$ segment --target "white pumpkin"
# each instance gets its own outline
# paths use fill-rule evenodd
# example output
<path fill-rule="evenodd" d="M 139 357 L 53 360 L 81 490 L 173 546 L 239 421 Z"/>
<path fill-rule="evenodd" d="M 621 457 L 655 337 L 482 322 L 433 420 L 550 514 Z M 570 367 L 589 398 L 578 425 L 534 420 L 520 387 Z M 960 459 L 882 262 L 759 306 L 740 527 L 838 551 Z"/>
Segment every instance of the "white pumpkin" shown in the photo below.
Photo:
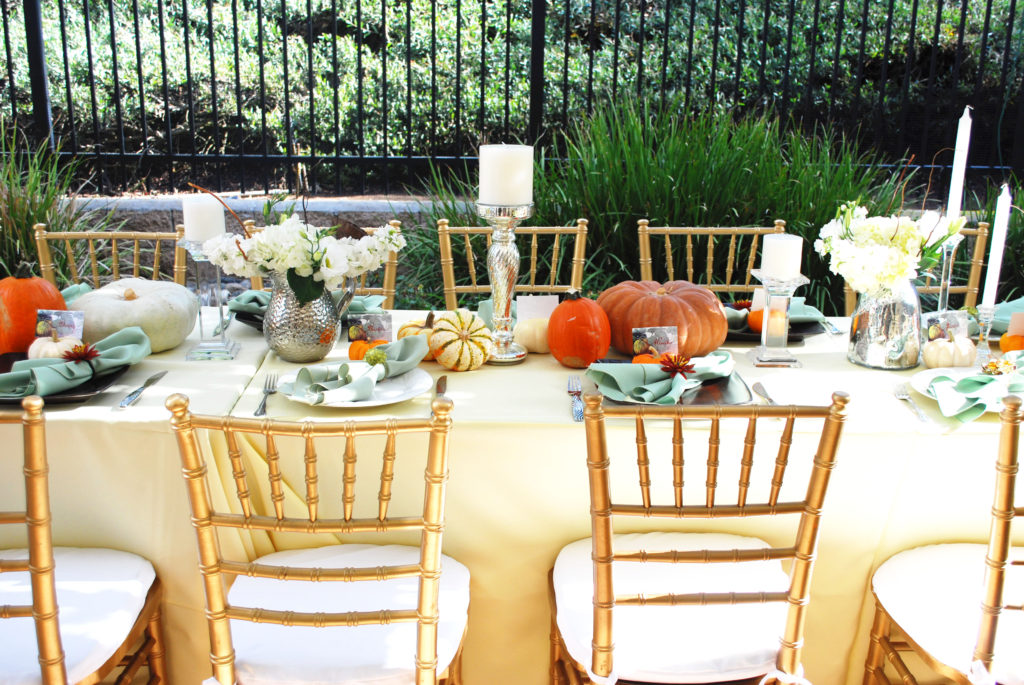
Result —
<path fill-rule="evenodd" d="M 435 317 L 433 328 L 428 339 L 429 348 L 435 355 L 437 361 L 441 366 L 454 371 L 468 371 L 481 367 L 493 351 L 493 342 L 491 333 L 480 317 L 465 309 L 460 309 L 452 312 L 445 312 Z"/>
<path fill-rule="evenodd" d="M 972 366 L 976 360 L 977 350 L 975 344 L 968 338 L 963 336 L 951 337 L 953 338 L 931 340 L 922 347 L 922 354 L 925 365 L 929 368 L 948 367 L 963 367 Z"/>
<path fill-rule="evenodd" d="M 32 342 L 27 352 L 28 359 L 51 358 L 61 358 L 65 353 L 70 351 L 75 347 L 82 344 L 82 340 L 69 336 L 58 338 L 56 331 L 53 331 L 50 337 L 41 337 Z"/>
<path fill-rule="evenodd" d="M 81 296 L 73 301 L 69 308 L 85 312 L 83 339 L 91 344 L 127 327 L 138 326 L 148 335 L 153 353 L 174 348 L 183 342 L 194 327 L 199 311 L 199 302 L 196 296 L 185 287 L 172 282 L 128 278 L 116 281 Z"/>
<path fill-rule="evenodd" d="M 513 331 L 513 338 L 515 342 L 523 346 L 528 352 L 544 354 L 551 353 L 547 340 L 548 318 L 534 318 L 523 321 L 518 321 Z"/>

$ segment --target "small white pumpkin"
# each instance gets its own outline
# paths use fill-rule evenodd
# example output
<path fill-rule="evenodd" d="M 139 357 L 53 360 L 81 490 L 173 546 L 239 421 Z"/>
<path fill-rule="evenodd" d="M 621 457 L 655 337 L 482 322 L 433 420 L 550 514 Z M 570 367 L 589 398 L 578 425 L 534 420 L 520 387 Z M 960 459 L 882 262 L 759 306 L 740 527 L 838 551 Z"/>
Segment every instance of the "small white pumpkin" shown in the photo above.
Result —
<path fill-rule="evenodd" d="M 491 333 L 481 318 L 464 308 L 453 312 L 445 312 L 435 317 L 433 328 L 428 339 L 429 348 L 433 352 L 438 363 L 449 370 L 458 371 L 468 371 L 481 367 L 493 351 L 493 341 Z"/>
<path fill-rule="evenodd" d="M 70 351 L 75 347 L 82 344 L 82 340 L 69 336 L 59 338 L 55 329 L 49 337 L 40 337 L 33 341 L 27 352 L 28 359 L 51 358 L 61 358 L 65 353 Z"/>
<path fill-rule="evenodd" d="M 128 278 L 119 280 L 87 293 L 74 300 L 69 308 L 85 312 L 83 339 L 89 343 L 94 343 L 126 327 L 139 325 L 149 338 L 153 353 L 175 348 L 185 340 L 194 327 L 199 311 L 199 300 L 186 288 L 173 282 Z"/>
<path fill-rule="evenodd" d="M 533 318 L 523 321 L 518 321 L 513 331 L 513 339 L 531 353 L 548 354 L 550 350 L 547 339 L 548 318 Z"/>
<path fill-rule="evenodd" d="M 922 349 L 922 354 L 925 365 L 929 368 L 948 367 L 965 367 L 972 366 L 976 360 L 977 350 L 975 345 L 969 338 L 962 336 L 936 339 L 925 343 Z"/>

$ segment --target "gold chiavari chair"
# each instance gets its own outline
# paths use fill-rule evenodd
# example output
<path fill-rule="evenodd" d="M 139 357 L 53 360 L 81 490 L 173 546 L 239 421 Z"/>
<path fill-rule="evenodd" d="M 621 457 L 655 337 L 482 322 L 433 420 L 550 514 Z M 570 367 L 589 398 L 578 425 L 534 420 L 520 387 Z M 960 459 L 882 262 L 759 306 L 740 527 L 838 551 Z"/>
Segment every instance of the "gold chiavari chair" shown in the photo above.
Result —
<path fill-rule="evenodd" d="M 584 399 L 592 536 L 563 547 L 551 572 L 552 620 L 552 682 L 572 684 L 621 680 L 651 682 L 716 682 L 770 675 L 779 682 L 801 682 L 801 651 L 820 516 L 846 414 L 847 394 L 836 392 L 830 406 L 602 406 L 602 395 L 589 392 Z M 767 517 L 773 530 L 789 525 L 797 530 L 782 546 L 774 547 L 759 538 L 720 533 L 671 532 L 615 533 L 613 522 L 624 519 L 703 519 L 725 519 Z M 696 419 L 710 420 L 705 461 L 684 458 L 683 421 Z M 635 460 L 639 473 L 639 498 L 627 503 L 623 482 L 612 481 L 612 460 L 625 466 Z M 819 433 L 813 462 L 790 456 L 796 426 Z M 781 436 L 757 451 L 758 419 L 782 419 Z M 626 418 L 635 425 L 634 447 L 627 450 L 622 432 L 611 437 L 606 431 L 607 421 Z M 684 467 L 687 461 L 698 468 L 700 499 L 684 500 Z M 738 473 L 736 496 L 721 494 L 718 480 L 726 473 Z M 733 461 L 720 456 L 723 440 L 743 451 Z M 784 571 L 780 560 L 789 560 L 789 574 Z M 612 454 L 620 448 L 631 454 Z"/>
<path fill-rule="evenodd" d="M 176 393 L 166 401 L 177 438 L 198 543 L 200 568 L 204 583 L 214 683 L 232 685 L 236 682 L 342 683 L 371 682 L 460 683 L 461 644 L 466 627 L 469 598 L 469 572 L 463 565 L 441 553 L 452 402 L 441 395 L 433 401 L 429 419 L 396 419 L 335 423 L 294 422 L 190 414 L 187 398 Z M 323 544 L 323 533 L 355 541 L 272 553 L 246 563 L 224 557 L 217 535 L 218 527 L 294 536 L 314 544 Z M 234 513 L 213 509 L 208 484 L 208 462 L 195 432 L 201 428 L 224 438 L 235 487 Z M 243 451 L 262 441 L 266 462 L 266 482 L 245 467 Z M 382 457 L 370 463 L 357 457 L 356 438 L 384 441 Z M 378 472 L 371 485 L 379 490 L 375 499 L 357 498 L 357 473 Z M 417 479 L 424 473 L 425 485 L 414 498 L 392 497 L 393 489 L 408 483 L 407 493 L 417 488 L 400 477 L 405 472 Z M 427 442 L 425 471 L 412 450 L 397 454 L 398 439 Z M 279 448 L 294 438 L 304 446 L 292 461 Z M 287 501 L 289 482 L 305 482 L 304 496 Z M 341 491 L 337 497 L 321 496 L 321 484 L 336 483 Z M 389 544 L 397 536 L 418 535 L 419 545 Z M 339 455 L 322 441 L 332 437 L 345 440 Z M 330 453 L 321 461 L 317 447 Z M 361 544 L 370 538 L 382 544 Z"/>
<path fill-rule="evenodd" d="M 161 279 L 161 258 L 164 251 L 173 253 L 173 265 L 168 279 L 184 286 L 186 275 L 186 251 L 176 243 L 184 236 L 184 228 L 178 225 L 175 232 L 97 231 L 48 232 L 44 224 L 36 224 L 34 228 L 41 276 L 59 288 L 67 284 L 57 284 L 55 258 L 66 262 L 72 283 L 78 284 L 85 278 L 96 289 L 107 279 L 117 280 L 122 277 Z M 151 265 L 143 266 L 143 254 L 152 259 Z M 130 268 L 123 268 L 122 260 L 129 260 Z M 131 244 L 130 252 L 121 247 Z"/>
<path fill-rule="evenodd" d="M 664 246 L 664 271 L 667 281 L 677 280 L 676 258 L 673 248 L 673 238 L 677 238 L 679 247 L 676 252 L 685 252 L 685 270 L 679 269 L 678 279 L 697 283 L 715 292 L 751 294 L 760 284 L 752 279 L 751 270 L 756 267 L 759 239 L 764 235 L 785 232 L 786 222 L 777 219 L 771 227 L 651 227 L 648 220 L 642 218 L 638 223 L 638 235 L 641 275 L 641 280 L 654 280 L 652 249 L 652 236 L 662 236 Z M 715 247 L 728 240 L 724 257 Z M 700 251 L 705 255 L 703 270 L 699 268 Z M 722 262 L 724 258 L 724 273 Z"/>
<path fill-rule="evenodd" d="M 890 682 L 883 670 L 887 659 L 904 685 L 916 685 L 917 681 L 900 652 L 913 651 L 927 665 L 944 677 L 961 684 L 986 684 L 1021 685 L 1024 681 L 1024 573 L 1024 560 L 1009 560 L 1010 554 L 1023 550 L 1010 544 L 1011 523 L 1015 517 L 1024 515 L 1024 507 L 1015 505 L 1015 496 L 1022 403 L 1015 395 L 1004 399 L 995 472 L 995 487 L 988 544 L 935 544 L 900 552 L 883 563 L 875 572 L 871 582 L 876 606 L 865 669 L 864 685 Z M 894 626 L 905 638 L 894 641 L 892 634 Z"/>
<path fill-rule="evenodd" d="M 542 227 L 520 226 L 515 229 L 520 253 L 526 252 L 524 245 L 528 236 L 529 269 L 523 271 L 516 286 L 517 293 L 550 294 L 582 289 L 585 259 L 588 220 L 580 218 L 572 227 Z M 452 227 L 446 218 L 438 221 L 438 236 L 446 306 L 450 311 L 459 307 L 459 296 L 467 294 L 491 294 L 490 284 L 478 282 L 478 272 L 486 275 L 486 251 L 490 247 L 492 229 L 488 227 Z M 562 236 L 573 240 L 570 283 L 558 283 L 562 260 Z M 456 276 L 452 237 L 461 235 L 466 267 L 465 275 Z M 551 248 L 541 256 L 539 245 L 541 236 L 551 236 Z M 542 267 L 548 270 L 546 282 L 537 276 Z M 476 236 L 485 236 L 486 244 L 472 240 Z M 477 266 L 478 256 L 483 263 Z"/>
<path fill-rule="evenodd" d="M 970 249 L 968 277 L 966 283 L 959 285 L 950 285 L 949 295 L 964 295 L 964 306 L 973 307 L 977 304 L 981 274 L 984 261 L 984 255 L 989 229 L 989 224 L 981 221 L 976 228 L 963 228 L 960 232 L 964 239 L 953 253 L 954 265 L 966 242 Z M 940 286 L 936 278 L 926 277 L 925 282 L 917 287 L 917 293 L 937 295 L 940 290 Z M 855 309 L 857 301 L 857 293 L 844 283 L 845 302 L 846 316 L 851 316 Z M 940 264 L 936 269 L 942 269 Z"/>
<path fill-rule="evenodd" d="M 0 424 L 23 424 L 24 446 L 25 510 L 0 512 L 0 524 L 23 524 L 27 527 L 28 549 L 0 549 L 0 683 L 91 684 L 102 681 L 119 667 L 123 668 L 117 682 L 131 682 L 142 665 L 149 664 L 149 683 L 167 683 L 160 611 L 162 588 L 149 561 L 135 555 L 111 549 L 53 547 L 52 541 L 43 404 L 41 397 L 31 396 L 22 401 L 23 413 L 0 412 Z"/>
<path fill-rule="evenodd" d="M 385 309 L 394 309 L 398 260 L 398 253 L 391 250 L 383 266 L 381 280 L 379 285 L 374 285 L 368 282 L 368 274 L 364 274 L 358 277 L 355 290 L 355 295 L 379 295 L 385 298 L 381 306 Z M 251 280 L 251 289 L 260 290 L 264 289 L 263 278 L 254 276 Z M 253 232 L 260 231 L 263 227 L 257 228 L 252 220 L 247 220 L 245 224 L 248 231 Z M 378 227 L 362 227 L 367 234 L 372 235 Z M 392 220 L 387 223 L 396 228 L 401 228 L 401 222 L 397 220 Z"/>

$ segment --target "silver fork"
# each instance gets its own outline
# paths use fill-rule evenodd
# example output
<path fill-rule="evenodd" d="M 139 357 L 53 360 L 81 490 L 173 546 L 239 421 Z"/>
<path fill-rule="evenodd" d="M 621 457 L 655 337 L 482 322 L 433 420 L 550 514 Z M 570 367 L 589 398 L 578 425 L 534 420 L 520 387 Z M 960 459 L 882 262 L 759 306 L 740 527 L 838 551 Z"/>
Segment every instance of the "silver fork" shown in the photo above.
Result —
<path fill-rule="evenodd" d="M 571 398 L 571 408 L 574 421 L 579 422 L 583 421 L 583 403 L 581 397 L 582 388 L 581 385 L 581 380 L 579 376 L 573 375 L 568 378 L 568 382 L 567 391 Z"/>
<path fill-rule="evenodd" d="M 894 396 L 898 399 L 907 402 L 913 409 L 919 420 L 925 423 L 931 423 L 925 415 L 917 404 L 913 399 L 910 394 L 908 386 L 906 383 L 900 383 L 894 387 Z"/>
<path fill-rule="evenodd" d="M 264 416 L 266 413 L 266 408 L 267 398 L 272 394 L 277 393 L 278 378 L 277 374 L 269 374 L 265 380 L 264 386 L 262 390 L 263 396 L 259 404 L 254 413 L 254 416 Z"/>

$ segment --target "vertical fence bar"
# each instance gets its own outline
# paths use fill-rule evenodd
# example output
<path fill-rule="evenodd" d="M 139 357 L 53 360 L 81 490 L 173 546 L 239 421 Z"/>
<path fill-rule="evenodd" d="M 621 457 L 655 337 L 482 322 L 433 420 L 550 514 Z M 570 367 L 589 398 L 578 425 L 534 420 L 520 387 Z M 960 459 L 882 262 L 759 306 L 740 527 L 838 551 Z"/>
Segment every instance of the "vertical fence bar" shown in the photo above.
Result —
<path fill-rule="evenodd" d="M 261 136 L 262 158 L 261 171 L 264 192 L 269 194 L 269 176 L 268 172 L 269 160 L 269 146 L 267 124 L 266 89 L 266 83 L 264 61 L 264 18 L 262 0 L 256 0 L 257 18 L 257 42 L 259 85 L 259 95 L 261 118 Z"/>
<path fill-rule="evenodd" d="M 596 0 L 589 0 L 590 4 L 590 22 L 587 37 L 587 57 L 588 61 L 587 74 L 586 99 L 586 109 L 588 116 L 593 112 L 594 98 L 593 81 L 594 83 L 594 64 L 596 48 L 598 41 L 596 23 Z"/>
<path fill-rule="evenodd" d="M 839 80 L 839 76 L 841 60 L 841 51 L 845 17 L 845 0 L 839 0 L 836 17 L 836 30 L 834 47 L 832 75 L 832 82 L 830 91 L 829 116 L 831 120 L 834 116 L 836 101 L 835 91 Z"/>
<path fill-rule="evenodd" d="M 689 11 L 689 17 L 687 45 L 686 70 L 685 85 L 685 108 L 688 114 L 690 111 L 690 106 L 692 90 L 693 60 L 693 50 L 695 27 L 696 0 L 690 0 Z"/>
<path fill-rule="evenodd" d="M 742 68 L 744 53 L 746 0 L 740 0 L 738 8 L 737 41 L 737 46 L 734 87 L 736 104 L 740 105 L 744 104 L 741 97 L 742 77 Z"/>
<path fill-rule="evenodd" d="M 67 30 L 68 22 L 64 0 L 58 0 L 58 9 L 60 20 L 61 41 L 64 71 L 66 103 L 70 142 L 70 152 L 74 155 L 78 154 L 78 143 L 77 128 L 75 122 L 75 113 L 71 83 Z"/>
<path fill-rule="evenodd" d="M 165 26 L 163 0 L 157 0 L 158 28 L 159 32 L 163 109 L 167 146 L 166 153 L 172 160 L 175 154 L 174 145 L 173 130 L 170 112 L 166 44 Z M 169 166 L 169 182 L 172 188 L 175 186 L 175 168 L 173 162 Z"/>
<path fill-rule="evenodd" d="M 854 90 L 854 99 L 859 105 L 861 87 L 863 82 L 863 70 L 865 59 L 866 40 L 868 28 L 868 18 L 869 8 L 871 0 L 864 0 L 861 21 L 861 30 Z"/>
<path fill-rule="evenodd" d="M 668 90 L 667 71 L 669 44 L 669 32 L 671 9 L 671 0 L 665 0 L 664 21 L 662 44 L 661 85 L 661 106 L 663 110 L 666 108 L 666 98 Z"/>
<path fill-rule="evenodd" d="M 387 9 L 387 0 L 381 0 L 381 29 L 382 33 L 381 58 L 381 99 L 382 121 L 382 155 L 384 163 L 383 167 L 386 172 L 389 152 L 389 112 L 387 59 L 389 39 L 388 34 Z M 384 176 L 387 189 L 390 189 L 389 175 L 385 172 Z"/>
<path fill-rule="evenodd" d="M 436 131 L 437 115 L 437 64 L 436 60 L 437 50 L 437 2 L 431 2 L 431 39 L 430 62 L 431 66 L 430 75 L 431 98 L 430 117 L 430 130 L 429 134 L 431 155 L 436 157 L 437 153 Z"/>
<path fill-rule="evenodd" d="M 412 3 L 411 0 L 407 0 L 406 5 L 406 110 L 407 117 L 406 124 L 406 156 L 411 158 L 413 153 L 412 130 L 411 124 L 413 117 L 412 90 L 413 86 L 412 63 L 412 43 L 411 39 L 412 33 L 411 10 Z"/>
<path fill-rule="evenodd" d="M 876 142 L 880 147 L 884 139 L 884 106 L 885 96 L 888 89 L 888 67 L 892 41 L 892 35 L 893 13 L 895 0 L 889 0 L 889 4 L 886 19 L 882 66 L 877 86 L 878 90 L 876 105 L 875 126 Z"/>
<path fill-rule="evenodd" d="M 934 106 L 937 68 L 938 47 L 941 28 L 943 9 L 943 0 L 936 0 L 936 12 L 931 45 L 931 54 L 928 80 L 925 95 L 924 118 L 920 147 L 922 154 L 932 157 L 929 147 L 929 132 L 931 116 L 931 110 Z"/>
<path fill-rule="evenodd" d="M 136 73 L 138 84 L 138 94 L 141 131 L 141 152 L 144 158 L 150 152 L 149 147 L 147 116 L 145 96 L 145 84 L 142 64 L 143 60 L 141 42 L 138 0 L 133 0 L 132 4 L 133 14 L 133 23 L 135 34 L 136 64 Z"/>
<path fill-rule="evenodd" d="M 769 39 L 768 32 L 769 34 L 771 7 L 770 0 L 764 0 L 763 5 L 763 14 L 762 33 L 760 42 L 761 46 L 761 50 L 759 68 L 759 97 L 761 106 L 764 106 L 766 97 L 766 78 L 767 50 Z"/>
<path fill-rule="evenodd" d="M 919 4 L 919 0 L 913 0 L 910 27 L 907 39 L 905 69 L 902 87 L 897 149 L 905 150 L 905 138 L 909 101 L 910 77 L 915 59 L 916 45 L 915 47 L 917 18 Z"/>
<path fill-rule="evenodd" d="M 462 5 L 461 0 L 456 0 L 456 43 L 455 96 L 455 153 L 457 157 L 461 156 L 461 131 L 462 117 L 461 113 L 462 99 L 462 87 L 461 83 L 462 75 L 462 14 L 461 9 Z"/>
<path fill-rule="evenodd" d="M 564 19 L 563 44 L 563 63 L 562 68 L 563 72 L 562 87 L 562 119 L 563 127 L 567 127 L 568 123 L 568 71 L 570 40 L 570 14 L 571 0 L 564 0 L 565 4 Z"/>
<path fill-rule="evenodd" d="M 33 106 L 33 120 L 36 136 L 39 141 L 45 141 L 49 149 L 54 150 L 54 140 L 49 90 L 40 0 L 24 0 L 23 4 L 30 86 Z"/>
<path fill-rule="evenodd" d="M 91 13 L 89 7 L 89 0 L 83 0 L 83 22 L 85 34 L 87 58 L 89 63 L 88 76 L 94 139 L 93 143 L 98 173 L 99 192 L 103 194 L 106 183 L 105 167 L 101 153 L 102 145 L 100 134 L 95 78 L 95 73 L 92 46 L 91 27 Z"/>
<path fill-rule="evenodd" d="M 308 148 L 307 153 L 310 157 L 306 173 L 306 187 L 303 192 L 312 192 L 317 188 L 316 175 L 318 166 L 315 161 L 318 154 L 315 119 L 315 77 L 313 65 L 313 47 L 315 40 L 312 6 L 311 0 L 307 0 L 307 62 L 306 66 L 307 74 L 308 102 Z"/>
<path fill-rule="evenodd" d="M 7 0 L 0 0 L 0 14 L 2 14 L 8 83 L 8 87 L 10 95 L 10 101 L 12 109 L 12 120 L 17 123 L 18 119 L 17 100 L 13 68 L 12 43 L 9 25 Z"/>
<path fill-rule="evenodd" d="M 613 57 L 612 84 L 612 97 L 613 101 L 617 101 L 618 75 L 618 70 L 620 43 L 621 9 L 621 4 L 622 0 L 616 0 L 615 4 Z"/>
<path fill-rule="evenodd" d="M 288 46 L 289 29 L 287 0 L 281 0 L 280 6 L 282 33 L 282 74 L 284 102 L 284 123 L 285 145 L 286 183 L 290 192 L 296 192 L 296 181 L 294 151 L 294 140 L 291 116 L 290 82 L 289 69 Z"/>
<path fill-rule="evenodd" d="M 510 101 L 511 63 L 511 38 L 512 0 L 506 0 L 505 60 L 504 96 L 503 100 L 504 106 L 503 134 L 506 140 L 509 136 L 510 124 Z"/>
<path fill-rule="evenodd" d="M 982 85 L 988 49 L 988 40 L 991 23 L 992 5 L 994 0 L 987 0 L 986 5 L 983 27 L 981 37 L 980 55 L 978 62 L 976 80 L 974 88 L 973 99 L 977 102 L 977 96 Z"/>
<path fill-rule="evenodd" d="M 341 157 L 340 130 L 340 105 L 339 92 L 341 84 L 341 73 L 339 65 L 337 49 L 338 37 L 338 15 L 337 0 L 331 0 L 332 32 L 331 48 L 332 62 L 332 71 L 334 75 L 334 81 L 332 89 L 332 106 L 333 120 L 334 152 L 336 158 Z M 340 162 L 336 159 L 334 163 L 334 194 L 340 194 L 341 184 L 340 180 L 341 166 Z"/>
<path fill-rule="evenodd" d="M 785 125 L 790 106 L 790 93 L 791 79 L 790 70 L 792 62 L 793 42 L 793 34 L 795 18 L 795 0 L 789 0 L 785 55 L 783 74 L 783 85 L 782 104 L 780 109 L 782 125 Z"/>
<path fill-rule="evenodd" d="M 1003 104 L 997 124 L 997 132 L 995 144 L 997 145 L 997 155 L 1000 165 L 1005 163 L 1002 156 L 1002 123 L 1008 107 L 1007 92 L 1008 72 L 1010 63 L 1011 41 L 1013 35 L 1015 19 L 1016 0 L 1011 0 L 1008 10 L 1008 15 L 1005 23 L 1006 29 L 1006 36 L 1003 54 L 1003 62 L 1000 81 L 999 99 Z M 1021 141 L 1023 137 L 1018 134 L 1015 138 L 1015 150 L 1020 150 L 1020 155 L 1016 154 L 1011 157 L 1013 166 L 1018 174 L 1024 174 L 1024 145 Z M 1017 132 L 1022 130 L 1018 124 Z M 1020 99 L 1024 102 L 1024 98 Z"/>
<path fill-rule="evenodd" d="M 188 8 L 188 0 L 182 0 L 182 23 L 184 35 L 185 62 L 186 68 L 186 89 L 188 120 L 191 143 L 191 166 L 189 176 L 195 178 L 197 174 L 198 162 L 193 91 L 190 38 Z"/>
<path fill-rule="evenodd" d="M 956 92 L 960 82 L 960 71 L 962 66 L 964 51 L 964 44 L 966 31 L 967 13 L 970 0 L 962 0 L 960 14 L 960 20 L 957 33 L 957 43 L 953 70 L 952 83 L 952 91 Z"/>
<path fill-rule="evenodd" d="M 542 132 L 544 109 L 544 57 L 546 10 L 547 4 L 545 0 L 532 0 L 531 33 L 530 86 L 530 103 L 528 136 L 529 142 L 534 143 L 538 140 Z"/>
<path fill-rule="evenodd" d="M 217 190 L 223 190 L 223 164 L 221 159 L 222 145 L 220 130 L 220 124 L 215 55 L 215 39 L 214 22 L 212 6 L 212 0 L 207 0 L 207 12 L 210 68 L 210 90 L 213 136 L 213 152 L 216 175 Z"/>
<path fill-rule="evenodd" d="M 710 70 L 711 74 L 709 89 L 709 106 L 713 107 L 716 100 L 716 91 L 718 64 L 718 53 L 720 38 L 721 6 L 721 0 L 715 0 L 712 43 L 711 64 Z"/>
<path fill-rule="evenodd" d="M 815 0 L 814 3 L 811 36 L 811 42 L 806 87 L 804 95 L 804 108 L 808 110 L 812 107 L 812 96 L 816 79 L 816 66 L 820 12 L 820 0 Z"/>
<path fill-rule="evenodd" d="M 639 42 L 637 50 L 637 75 L 636 79 L 637 93 L 637 98 L 642 100 L 643 96 L 644 68 L 645 36 L 646 32 L 645 25 L 646 13 L 647 7 L 646 0 L 640 0 L 640 4 L 639 11 L 640 15 L 639 34 Z"/>
<path fill-rule="evenodd" d="M 480 100 L 478 118 L 478 135 L 482 137 L 486 135 L 485 130 L 485 108 L 487 64 L 486 47 L 488 38 L 487 31 L 487 0 L 481 0 L 480 9 L 481 14 L 480 21 L 481 30 L 480 31 L 481 38 L 480 53 L 480 83 L 479 94 Z"/>
<path fill-rule="evenodd" d="M 119 76 L 119 69 L 116 31 L 117 27 L 114 16 L 114 0 L 108 0 L 107 4 L 110 35 L 111 61 L 113 84 L 113 98 L 115 106 L 115 118 L 117 129 L 119 160 L 118 171 L 123 184 L 123 176 L 126 165 L 126 148 L 123 115 L 120 96 L 121 90 Z"/>
<path fill-rule="evenodd" d="M 245 129 L 242 108 L 242 98 L 240 68 L 240 45 L 238 15 L 238 0 L 231 0 L 232 30 L 234 69 L 235 100 L 236 108 L 236 130 L 238 142 L 238 161 L 235 166 L 239 174 L 240 191 L 244 193 L 247 187 L 246 177 L 245 146 Z"/>
<path fill-rule="evenodd" d="M 363 124 L 365 116 L 363 86 L 364 88 L 364 77 L 362 65 L 363 39 L 362 4 L 360 0 L 356 0 L 356 44 L 357 52 L 356 56 L 357 86 L 357 122 L 359 167 L 362 191 L 365 192 L 366 185 L 365 160 L 365 133 Z"/>

